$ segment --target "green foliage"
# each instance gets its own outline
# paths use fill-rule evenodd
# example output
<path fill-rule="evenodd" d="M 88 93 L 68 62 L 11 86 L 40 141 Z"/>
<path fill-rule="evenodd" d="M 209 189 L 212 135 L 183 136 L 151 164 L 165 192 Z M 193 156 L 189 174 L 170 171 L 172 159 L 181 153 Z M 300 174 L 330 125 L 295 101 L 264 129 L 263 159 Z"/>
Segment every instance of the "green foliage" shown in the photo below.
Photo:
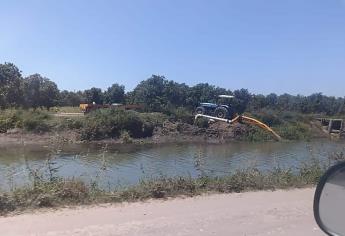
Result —
<path fill-rule="evenodd" d="M 278 116 L 277 112 L 275 112 L 271 110 L 266 110 L 264 109 L 258 112 L 251 113 L 252 116 L 269 126 L 271 126 L 270 127 L 279 125 L 283 123 L 281 116 Z"/>
<path fill-rule="evenodd" d="M 278 96 L 273 93 L 266 96 L 260 94 L 256 95 L 250 94 L 248 90 L 242 89 L 231 91 L 227 89 L 216 87 L 207 83 L 201 83 L 194 86 L 189 86 L 185 84 L 167 80 L 164 76 L 154 75 L 138 84 L 134 90 L 125 94 L 125 87 L 115 83 L 105 91 L 99 88 L 93 88 L 83 91 L 72 92 L 64 90 L 60 92 L 55 83 L 44 77 L 38 74 L 31 75 L 24 79 L 21 74 L 20 70 L 12 63 L 0 64 L 0 108 L 20 107 L 33 108 L 44 107 L 49 108 L 56 105 L 63 106 L 79 106 L 80 103 L 94 103 L 98 104 L 107 103 L 138 103 L 144 105 L 147 112 L 164 112 L 168 114 L 174 109 L 178 109 L 182 107 L 192 112 L 200 102 L 219 102 L 218 95 L 223 94 L 234 95 L 235 97 L 231 102 L 236 112 L 240 114 L 244 112 L 257 112 L 261 110 L 272 110 L 280 112 L 291 112 L 307 114 L 320 114 L 330 116 L 341 115 L 345 115 L 345 98 L 338 98 L 317 93 L 307 96 L 284 94 Z"/>
<path fill-rule="evenodd" d="M 25 107 L 30 108 L 46 107 L 48 109 L 53 106 L 57 105 L 59 96 L 59 91 L 56 84 L 47 78 L 45 78 L 38 74 L 33 74 L 35 75 L 31 75 L 23 80 L 24 103 Z"/>
<path fill-rule="evenodd" d="M 116 103 L 122 103 L 124 102 L 125 94 L 125 87 L 122 85 L 120 85 L 116 83 L 109 87 L 105 93 L 104 98 L 105 96 L 105 102 L 109 104 Z"/>
<path fill-rule="evenodd" d="M 85 101 L 86 103 L 90 103 L 103 104 L 104 98 L 104 94 L 103 94 L 101 89 L 93 87 L 93 88 L 84 91 L 85 97 Z"/>
<path fill-rule="evenodd" d="M 32 111 L 22 113 L 22 128 L 27 131 L 38 133 L 40 133 L 50 131 L 51 127 L 48 121 L 50 119 L 50 115 L 47 112 L 36 110 Z"/>
<path fill-rule="evenodd" d="M 164 76 L 160 76 L 152 75 L 152 77 L 144 81 L 140 82 L 140 83 L 134 90 L 132 95 L 132 99 L 134 103 L 138 103 L 143 104 L 145 105 L 147 110 L 150 111 L 158 112 L 162 111 L 164 105 L 166 104 L 164 96 L 164 91 L 165 85 L 167 81 L 166 81 Z"/>
<path fill-rule="evenodd" d="M 58 120 L 55 128 L 58 130 L 78 130 L 82 128 L 84 123 L 82 118 L 75 117 L 67 118 L 66 119 L 65 117 L 59 120 Z"/>
<path fill-rule="evenodd" d="M 132 111 L 127 111 L 111 109 L 99 109 L 88 114 L 85 119 L 81 133 L 82 139 L 89 140 L 94 140 L 106 138 L 114 138 L 119 137 L 122 131 L 127 131 L 131 137 L 136 138 L 142 138 L 152 136 L 154 124 L 150 123 L 149 119 L 145 120 L 139 113 Z"/>
<path fill-rule="evenodd" d="M 328 167 L 313 159 L 310 163 L 306 163 L 302 168 L 296 170 L 276 168 L 269 172 L 262 172 L 255 168 L 241 169 L 227 175 L 218 177 L 203 176 L 196 178 L 178 176 L 169 178 L 163 176 L 155 178 L 143 179 L 138 185 L 125 188 L 118 188 L 107 191 L 99 188 L 97 183 L 88 184 L 79 180 L 74 178 L 68 179 L 45 177 L 39 174 L 34 169 L 30 185 L 14 189 L 8 192 L 4 192 L 0 193 L 0 216 L 15 211 L 22 211 L 28 209 L 54 207 L 70 205 L 102 203 L 111 202 L 135 201 L 153 198 L 165 198 L 179 196 L 193 196 L 208 192 L 225 193 L 240 192 L 256 190 L 269 190 L 306 187 L 315 185 Z"/>
<path fill-rule="evenodd" d="M 82 103 L 86 100 L 85 97 L 84 93 L 80 91 L 76 92 L 66 91 L 68 90 L 64 90 L 60 92 L 58 104 L 60 106 L 75 107 L 79 107 L 80 103 Z"/>
<path fill-rule="evenodd" d="M 48 113 L 43 111 L 37 110 L 33 111 L 17 110 L 6 110 L 1 112 L 0 119 L 0 133 L 4 133 L 11 129 L 16 128 L 20 128 L 26 131 L 41 133 L 39 132 L 45 132 L 49 131 L 51 127 L 48 123 L 50 117 Z"/>
<path fill-rule="evenodd" d="M 247 89 L 239 89 L 241 90 L 236 90 L 234 91 L 234 95 L 235 97 L 233 102 L 233 106 L 238 114 L 241 114 L 245 112 L 250 101 L 251 101 L 252 97 L 250 93 L 249 93 Z"/>
<path fill-rule="evenodd" d="M 21 120 L 21 115 L 18 111 L 14 110 L 5 110 L 0 113 L 0 133 L 6 133 L 8 129 L 9 130 L 15 128 L 18 126 L 20 126 Z"/>
<path fill-rule="evenodd" d="M 299 123 L 293 123 L 287 124 L 289 123 L 284 123 L 284 124 L 275 128 L 277 132 L 283 139 L 292 140 L 297 140 L 308 139 L 311 137 L 311 133 L 310 129 L 307 124 Z"/>
<path fill-rule="evenodd" d="M 193 124 L 194 122 L 194 117 L 190 110 L 187 109 L 183 107 L 177 107 L 179 108 L 174 108 L 166 112 L 166 113 L 170 115 L 170 119 L 175 120 L 173 121 L 178 121 L 190 124 Z"/>
<path fill-rule="evenodd" d="M 5 108 L 18 106 L 22 102 L 21 79 L 21 73 L 20 71 L 14 64 L 10 63 L 6 63 L 4 64 L 0 64 L 0 108 L 4 109 Z"/>
<path fill-rule="evenodd" d="M 238 138 L 243 141 L 248 141 L 255 142 L 272 140 L 272 135 L 269 133 L 267 131 L 255 126 L 250 126 L 247 132 L 243 135 Z"/>

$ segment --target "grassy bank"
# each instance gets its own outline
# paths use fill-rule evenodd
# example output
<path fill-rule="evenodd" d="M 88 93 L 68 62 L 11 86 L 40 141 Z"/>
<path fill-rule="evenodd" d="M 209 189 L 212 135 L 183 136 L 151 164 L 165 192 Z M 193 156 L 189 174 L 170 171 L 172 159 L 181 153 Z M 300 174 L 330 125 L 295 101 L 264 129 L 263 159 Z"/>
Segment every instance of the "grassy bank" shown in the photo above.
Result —
<path fill-rule="evenodd" d="M 185 177 L 177 177 L 171 178 L 161 177 L 153 179 L 142 180 L 139 184 L 130 187 L 104 190 L 100 188 L 96 182 L 90 183 L 86 183 L 76 178 L 70 179 L 64 179 L 54 176 L 54 168 L 50 172 L 52 174 L 45 177 L 36 171 L 31 171 L 31 184 L 24 187 L 15 188 L 0 194 L 0 214 L 3 215 L 13 212 L 18 212 L 29 209 L 45 208 L 103 203 L 108 203 L 130 201 L 139 201 L 154 198 L 164 198 L 180 196 L 194 196 L 206 193 L 225 193 L 240 192 L 258 190 L 269 190 L 293 188 L 297 188 L 315 185 L 328 166 L 317 161 L 313 161 L 296 170 L 275 168 L 272 171 L 263 173 L 254 168 L 239 170 L 226 176 L 219 177 L 201 176 L 197 178 Z M 337 160 L 344 159 L 343 155 L 338 155 Z"/>
<path fill-rule="evenodd" d="M 261 121 L 269 126 L 275 130 L 283 139 L 288 140 L 309 140 L 316 137 L 324 136 L 321 130 L 322 129 L 320 125 L 315 119 L 318 115 L 307 114 L 309 115 L 299 113 L 286 111 L 278 112 L 270 110 L 263 110 L 259 112 L 248 113 L 247 115 L 255 118 Z M 272 137 L 266 132 L 256 127 L 251 127 L 248 131 L 246 135 L 241 138 L 249 141 L 256 141 L 271 140 Z"/>
<path fill-rule="evenodd" d="M 207 120 L 200 119 L 194 123 L 194 117 L 190 112 L 182 108 L 174 109 L 165 113 L 141 113 L 133 111 L 127 111 L 108 109 L 100 109 L 84 116 L 72 117 L 58 117 L 53 115 L 57 112 L 64 111 L 76 111 L 76 108 L 66 108 L 52 109 L 52 111 L 36 110 L 29 110 L 13 109 L 0 112 L 0 133 L 12 132 L 15 129 L 28 133 L 40 134 L 45 133 L 59 134 L 65 132 L 74 132 L 77 139 L 71 141 L 89 141 L 109 139 L 117 139 L 128 144 L 138 139 L 149 138 L 155 136 L 196 136 L 203 137 L 206 139 L 258 141 L 272 140 L 272 136 L 263 130 L 253 126 L 242 124 L 236 126 L 236 128 L 227 126 L 210 125 Z M 283 139 L 290 140 L 306 140 L 323 135 L 320 129 L 314 121 L 312 115 L 305 115 L 297 113 L 287 112 L 276 112 L 268 110 L 264 110 L 259 112 L 245 114 L 258 119 L 272 127 Z"/>

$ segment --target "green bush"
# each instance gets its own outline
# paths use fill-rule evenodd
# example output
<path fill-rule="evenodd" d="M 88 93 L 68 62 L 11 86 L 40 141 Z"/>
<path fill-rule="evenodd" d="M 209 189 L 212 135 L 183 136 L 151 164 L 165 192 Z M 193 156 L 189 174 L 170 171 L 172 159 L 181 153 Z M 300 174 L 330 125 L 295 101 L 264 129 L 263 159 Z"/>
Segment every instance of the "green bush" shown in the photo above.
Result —
<path fill-rule="evenodd" d="M 279 125 L 283 123 L 283 121 L 280 116 L 278 116 L 277 112 L 274 112 L 270 110 L 262 110 L 261 112 L 257 112 L 252 114 L 255 118 L 268 125 L 269 126 L 274 126 Z"/>
<path fill-rule="evenodd" d="M 180 107 L 170 110 L 170 119 L 174 120 L 175 121 L 179 121 L 184 123 L 193 124 L 194 122 L 194 117 L 191 112 L 187 109 L 183 107 Z"/>
<path fill-rule="evenodd" d="M 4 110 L 6 111 L 1 111 L 0 116 L 0 133 L 4 133 L 8 131 L 7 130 L 15 128 L 20 119 L 20 118 L 17 111 L 13 110 Z"/>
<path fill-rule="evenodd" d="M 1 112 L 0 117 L 0 132 L 3 133 L 10 129 L 17 128 L 21 128 L 27 131 L 36 132 L 45 132 L 50 130 L 50 126 L 47 122 L 50 118 L 49 114 L 43 111 L 38 110 L 34 111 L 27 111 L 19 109 L 20 110 L 6 110 Z"/>
<path fill-rule="evenodd" d="M 294 140 L 309 139 L 311 135 L 311 132 L 308 126 L 308 125 L 301 123 L 285 123 L 285 124 L 280 126 L 276 128 L 278 130 L 277 131 L 282 138 L 290 140 Z"/>
<path fill-rule="evenodd" d="M 272 140 L 273 137 L 272 136 L 267 130 L 262 130 L 264 129 L 255 126 L 251 126 L 248 131 L 244 135 L 240 137 L 240 140 L 245 141 L 250 141 L 254 142 L 261 141 L 265 141 Z"/>
<path fill-rule="evenodd" d="M 120 136 L 121 132 L 127 131 L 132 138 L 143 138 L 147 137 L 152 136 L 154 125 L 150 119 L 146 119 L 140 115 L 140 113 L 133 111 L 128 111 L 109 109 L 101 109 L 92 112 L 86 116 L 83 126 L 81 130 L 81 135 L 82 139 L 87 140 L 96 140 L 106 138 L 116 138 Z"/>
<path fill-rule="evenodd" d="M 38 133 L 45 132 L 49 131 L 51 129 L 51 125 L 48 124 L 48 120 L 52 117 L 46 112 L 38 110 L 34 110 L 36 111 L 32 111 L 24 112 L 22 115 L 22 127 L 24 130 Z"/>
<path fill-rule="evenodd" d="M 64 130 L 69 129 L 67 130 L 81 129 L 83 127 L 83 123 L 82 119 L 78 118 L 64 118 L 57 123 L 59 124 L 56 124 L 56 128 L 59 130 Z"/>

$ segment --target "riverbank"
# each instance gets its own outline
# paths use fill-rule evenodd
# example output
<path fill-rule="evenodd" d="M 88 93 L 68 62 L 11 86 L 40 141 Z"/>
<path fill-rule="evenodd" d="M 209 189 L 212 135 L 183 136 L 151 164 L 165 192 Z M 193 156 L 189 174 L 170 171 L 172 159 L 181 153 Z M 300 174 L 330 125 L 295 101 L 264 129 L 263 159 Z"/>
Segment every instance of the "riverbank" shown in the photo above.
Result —
<path fill-rule="evenodd" d="M 53 143 L 88 143 L 121 144 L 125 143 L 144 144 L 155 144 L 184 142 L 197 143 L 222 143 L 232 141 L 273 141 L 273 137 L 268 132 L 251 125 L 238 123 L 230 125 L 222 122 L 218 122 L 210 123 L 206 120 L 200 119 L 195 122 L 194 117 L 190 114 L 185 114 L 177 116 L 170 116 L 160 113 L 140 113 L 132 111 L 102 110 L 98 110 L 84 116 L 61 117 L 54 114 L 43 111 L 8 110 L 0 115 L 0 144 L 20 143 L 22 142 L 27 144 L 36 143 L 46 144 Z M 323 131 L 320 123 L 308 115 L 285 113 L 267 113 L 248 114 L 248 115 L 259 119 L 271 126 L 284 140 L 308 140 L 318 138 L 325 138 L 329 136 Z"/>
<path fill-rule="evenodd" d="M 157 200 L 135 203 L 111 204 L 60 210 L 56 211 L 44 211 L 0 218 L 0 227 L 3 234 L 12 236 L 37 235 L 41 236 L 48 235 L 64 236 L 79 235 L 151 235 L 231 235 L 300 235 L 306 236 L 323 235 L 314 220 L 312 208 L 314 189 L 310 188 L 298 189 L 239 193 L 204 195 L 192 198 L 179 198 L 166 201 Z"/>
<path fill-rule="evenodd" d="M 209 176 L 205 175 L 195 178 L 183 176 L 177 177 L 161 177 L 146 179 L 142 179 L 139 184 L 124 187 L 106 188 L 101 188 L 97 181 L 88 183 L 77 178 L 61 178 L 56 175 L 56 169 L 53 163 L 47 165 L 48 169 L 43 172 L 39 170 L 28 167 L 30 172 L 30 183 L 24 186 L 11 188 L 9 191 L 2 191 L 0 194 L 0 214 L 5 215 L 10 213 L 43 208 L 57 208 L 67 206 L 86 205 L 104 203 L 126 202 L 141 201 L 149 199 L 164 199 L 181 196 L 188 197 L 200 195 L 207 193 L 223 193 L 244 192 L 262 190 L 269 190 L 299 188 L 307 187 L 315 185 L 327 166 L 315 160 L 304 165 L 297 170 L 276 168 L 268 172 L 262 172 L 255 168 L 251 168 L 240 170 L 221 176 Z M 338 158 L 343 158 L 343 156 L 338 156 Z"/>

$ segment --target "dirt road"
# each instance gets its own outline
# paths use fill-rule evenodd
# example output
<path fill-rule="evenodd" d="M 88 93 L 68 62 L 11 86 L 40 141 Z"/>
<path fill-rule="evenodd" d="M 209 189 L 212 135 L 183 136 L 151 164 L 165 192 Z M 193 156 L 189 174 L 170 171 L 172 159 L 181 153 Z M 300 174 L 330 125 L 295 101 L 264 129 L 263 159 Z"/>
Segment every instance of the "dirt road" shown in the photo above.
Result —
<path fill-rule="evenodd" d="M 45 235 L 54 236 L 59 235 L 63 236 L 72 235 L 100 235 L 104 236 L 117 235 L 155 235 L 159 236 L 166 235 L 244 235 L 248 236 L 253 235 L 257 236 L 264 235 L 323 235 L 314 222 L 312 210 L 313 189 L 301 189 L 297 190 L 268 192 L 255 192 L 235 194 L 214 195 L 183 199 L 176 199 L 164 201 L 152 201 L 144 203 L 138 203 L 111 205 L 73 209 L 67 209 L 51 212 L 28 214 L 4 218 L 0 218 L 1 235 L 30 235 L 40 236 Z"/>

